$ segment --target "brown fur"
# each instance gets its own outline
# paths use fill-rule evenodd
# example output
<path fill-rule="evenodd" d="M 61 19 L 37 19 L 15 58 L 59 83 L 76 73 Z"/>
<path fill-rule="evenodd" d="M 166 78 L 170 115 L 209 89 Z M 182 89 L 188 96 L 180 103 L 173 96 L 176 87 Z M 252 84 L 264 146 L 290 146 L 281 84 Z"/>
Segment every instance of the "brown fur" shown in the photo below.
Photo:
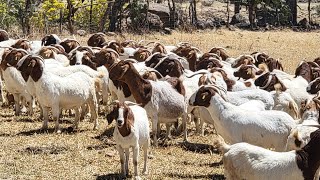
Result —
<path fill-rule="evenodd" d="M 9 40 L 9 36 L 7 32 L 3 30 L 0 30 L 0 42 L 4 41 Z"/>
<path fill-rule="evenodd" d="M 195 71 L 195 66 L 197 59 L 197 54 L 195 50 L 190 47 L 192 46 L 188 46 L 184 45 L 179 47 L 175 50 L 173 52 L 178 55 L 182 57 L 185 57 L 187 60 L 189 64 L 189 68 L 191 71 Z"/>
<path fill-rule="evenodd" d="M 197 61 L 196 64 L 196 68 L 194 69 L 199 70 L 204 69 L 208 69 L 216 67 L 221 68 L 223 67 L 219 60 L 215 59 L 213 59 L 209 58 L 211 59 L 206 59 L 201 61 Z"/>
<path fill-rule="evenodd" d="M 258 55 L 255 60 L 256 61 L 255 64 L 256 66 L 260 66 L 258 65 L 266 62 L 266 61 L 269 57 L 267 54 L 263 53 L 262 53 Z M 260 52 L 255 52 L 251 54 L 253 56 L 258 53 Z"/>
<path fill-rule="evenodd" d="M 162 54 L 167 54 L 167 52 L 163 44 L 159 43 L 156 43 L 152 51 L 152 55 L 153 54 L 157 52 L 164 53 Z"/>
<path fill-rule="evenodd" d="M 233 86 L 237 83 L 233 80 L 228 78 L 227 74 L 223 69 L 217 68 L 212 68 L 210 71 L 211 73 L 218 72 L 221 74 L 223 78 L 227 85 L 227 91 L 232 91 Z"/>
<path fill-rule="evenodd" d="M 117 61 L 117 55 L 113 52 L 106 49 L 101 49 L 99 52 L 95 53 L 95 57 L 93 58 L 93 62 L 96 63 L 97 67 L 104 65 L 107 69 L 108 68 L 114 63 Z"/>
<path fill-rule="evenodd" d="M 104 36 L 105 35 L 96 33 L 94 34 L 89 38 L 87 42 L 88 46 L 97 47 L 101 47 L 101 48 L 103 47 L 103 43 L 107 42 L 106 41 L 104 38 Z"/>
<path fill-rule="evenodd" d="M 167 78 L 166 81 L 170 83 L 174 89 L 176 89 L 181 95 L 185 96 L 185 89 L 183 83 L 179 78 L 175 77 L 169 77 L 171 78 Z"/>
<path fill-rule="evenodd" d="M 75 40 L 71 39 L 67 39 L 63 41 L 59 44 L 65 49 L 66 54 L 67 53 L 68 53 L 74 49 L 78 46 L 80 46 L 79 42 Z"/>
<path fill-rule="evenodd" d="M 296 156 L 297 164 L 299 168 L 302 172 L 305 180 L 313 180 L 316 172 L 319 167 L 320 163 L 320 156 L 319 152 L 320 144 L 320 131 L 319 129 L 310 134 L 310 140 L 308 144 L 304 146 L 301 150 L 296 151 Z"/>
<path fill-rule="evenodd" d="M 143 79 L 148 79 L 149 80 L 156 81 L 162 77 L 157 73 L 152 71 L 146 71 L 142 76 Z"/>
<path fill-rule="evenodd" d="M 54 58 L 54 55 L 53 50 L 45 47 L 41 48 L 41 50 L 39 51 L 39 55 L 45 59 Z"/>
<path fill-rule="evenodd" d="M 12 51 L 8 49 L 6 49 L 3 54 L 2 57 L 1 63 L 0 66 L 3 71 L 6 70 L 7 66 L 8 67 L 6 59 L 6 56 Z M 2 78 L 2 75 L 1 76 Z"/>
<path fill-rule="evenodd" d="M 134 116 L 132 110 L 123 102 L 116 102 L 114 106 L 113 105 L 113 110 L 107 115 L 107 119 L 109 124 L 113 122 L 112 121 L 117 119 L 119 114 L 119 108 L 124 108 L 124 113 L 123 118 L 124 116 L 124 122 L 123 126 L 119 127 L 117 126 L 118 129 L 120 133 L 123 137 L 130 135 L 131 131 L 131 129 L 134 125 Z"/>
<path fill-rule="evenodd" d="M 310 65 L 306 62 L 302 62 L 302 64 L 298 67 L 297 68 L 295 71 L 295 77 L 300 76 L 301 76 L 309 82 L 313 81 L 312 80 L 312 70 Z"/>
<path fill-rule="evenodd" d="M 212 97 L 217 93 L 213 88 L 207 87 L 202 86 L 197 92 L 196 94 L 195 101 L 193 105 L 196 106 L 203 106 L 208 107 L 210 106 L 210 102 L 211 98 Z"/>
<path fill-rule="evenodd" d="M 265 63 L 266 63 L 270 72 L 271 72 L 275 69 L 277 69 L 283 71 L 284 69 L 280 61 L 276 59 L 272 58 L 267 58 L 269 59 L 266 59 Z"/>
<path fill-rule="evenodd" d="M 219 55 L 222 59 L 224 61 L 228 58 L 230 57 L 227 53 L 225 49 L 221 48 L 213 48 L 208 52 L 210 53 L 214 53 Z"/>
<path fill-rule="evenodd" d="M 253 79 L 254 79 L 257 74 L 257 72 L 262 73 L 258 71 L 256 71 L 256 69 L 254 67 L 245 65 L 241 65 L 239 69 L 239 70 L 234 72 L 234 76 L 240 78 L 238 79 L 243 78 L 244 80 Z"/>
<path fill-rule="evenodd" d="M 264 90 L 269 91 L 267 92 L 273 91 L 275 90 L 274 85 L 278 83 L 280 84 L 282 88 L 281 87 L 281 91 L 286 91 L 287 89 L 284 85 L 276 76 L 276 75 L 273 74 L 271 75 L 272 77 L 271 81 L 267 87 L 263 88 Z M 264 87 L 268 81 L 268 79 L 270 75 L 269 71 L 268 73 L 266 73 L 255 80 L 255 85 L 260 87 Z"/>
<path fill-rule="evenodd" d="M 30 45 L 28 41 L 24 39 L 19 39 L 15 44 L 10 47 L 23 49 L 26 50 L 30 50 Z"/>
<path fill-rule="evenodd" d="M 5 62 L 8 62 L 6 63 L 12 66 L 16 66 L 16 65 L 21 58 L 26 55 L 28 55 L 25 52 L 15 49 L 11 50 L 5 57 Z"/>
<path fill-rule="evenodd" d="M 124 49 L 122 45 L 118 42 L 111 42 L 109 46 L 104 46 L 104 48 L 110 48 L 114 50 L 119 54 L 120 54 L 124 53 Z"/>
<path fill-rule="evenodd" d="M 247 56 L 242 56 L 235 62 L 237 63 L 232 65 L 233 68 L 237 68 L 242 65 L 252 65 L 253 63 L 253 59 Z"/>
<path fill-rule="evenodd" d="M 125 82 L 128 86 L 137 103 L 143 105 L 141 106 L 145 106 L 151 99 L 152 93 L 152 87 L 149 81 L 146 80 L 141 77 L 138 72 L 134 67 L 131 62 L 120 61 L 120 62 L 109 71 L 110 75 L 110 79 L 112 79 L 119 80 Z"/>
<path fill-rule="evenodd" d="M 151 57 L 151 54 L 149 50 L 141 48 L 140 48 L 134 53 L 133 58 L 140 62 L 142 62 L 146 60 L 150 55 Z"/>

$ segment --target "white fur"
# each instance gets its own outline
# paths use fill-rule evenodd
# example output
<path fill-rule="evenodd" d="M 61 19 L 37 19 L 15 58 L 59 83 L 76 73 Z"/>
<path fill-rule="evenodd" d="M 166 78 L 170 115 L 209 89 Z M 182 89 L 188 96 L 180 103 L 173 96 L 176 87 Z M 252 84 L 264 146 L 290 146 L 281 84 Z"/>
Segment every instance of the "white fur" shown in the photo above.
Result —
<path fill-rule="evenodd" d="M 215 127 L 218 134 L 219 134 L 229 142 L 232 143 L 242 142 L 242 141 L 268 148 L 274 147 L 278 151 L 283 151 L 285 148 L 286 140 L 291 130 L 296 124 L 292 118 L 286 113 L 279 111 L 252 111 L 244 110 L 241 108 L 223 100 L 221 96 L 216 94 L 210 99 L 210 106 L 206 108 L 209 110 L 211 116 L 215 123 Z M 190 105 L 194 105 L 196 93 L 190 98 Z"/>
<path fill-rule="evenodd" d="M 139 147 L 142 146 L 144 151 L 144 166 L 143 173 L 146 174 L 148 170 L 147 167 L 147 158 L 148 160 L 147 153 L 148 149 L 150 140 L 149 133 L 149 122 L 147 114 L 145 109 L 135 104 L 136 105 L 129 105 L 130 110 L 131 109 L 134 116 L 134 124 L 131 128 L 131 132 L 128 136 L 124 137 L 121 135 L 118 129 L 118 126 L 115 127 L 113 135 L 116 143 L 117 148 L 119 152 L 121 164 L 121 171 L 125 178 L 128 172 L 129 148 L 131 147 L 133 151 L 133 157 L 135 178 L 138 179 L 139 177 L 138 169 L 137 165 L 139 157 Z M 124 120 L 123 113 L 123 108 L 119 108 L 119 117 L 118 119 L 122 117 Z"/>
<path fill-rule="evenodd" d="M 223 156 L 224 172 L 226 179 L 233 180 L 238 180 L 242 179 L 251 180 L 268 180 L 272 179 L 283 180 L 304 180 L 302 172 L 299 168 L 296 161 L 296 151 L 282 152 L 276 152 L 256 146 L 243 142 L 231 145 L 227 145 L 223 140 L 220 143 L 220 148 L 223 152 Z"/>

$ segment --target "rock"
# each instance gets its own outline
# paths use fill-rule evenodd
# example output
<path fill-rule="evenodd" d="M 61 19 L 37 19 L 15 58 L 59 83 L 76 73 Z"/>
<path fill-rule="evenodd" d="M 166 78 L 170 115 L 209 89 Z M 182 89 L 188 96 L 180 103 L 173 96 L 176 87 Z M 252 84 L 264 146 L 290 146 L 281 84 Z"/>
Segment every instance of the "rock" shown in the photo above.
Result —
<path fill-rule="evenodd" d="M 170 27 L 170 11 L 168 6 L 166 5 L 168 4 L 162 4 L 150 3 L 148 12 L 149 12 L 156 15 L 160 17 L 160 18 L 163 23 L 163 27 Z M 177 22 L 179 15 L 177 11 L 175 16 L 176 20 L 175 22 Z"/>
<path fill-rule="evenodd" d="M 241 24 L 243 25 L 244 24 L 250 24 L 249 19 L 238 13 L 236 14 L 232 17 L 230 24 L 232 25 Z"/>
<path fill-rule="evenodd" d="M 304 18 L 298 22 L 298 26 L 299 26 L 305 29 L 310 29 L 311 26 L 310 25 L 307 19 L 305 18 Z"/>
<path fill-rule="evenodd" d="M 150 29 L 161 29 L 163 28 L 163 24 L 164 24 L 161 20 L 159 16 L 155 14 L 148 12 L 148 15 L 147 20 L 149 24 Z"/>
<path fill-rule="evenodd" d="M 212 6 L 214 2 L 214 0 L 202 0 L 201 3 L 203 6 Z"/>
<path fill-rule="evenodd" d="M 84 36 L 88 33 L 84 30 L 77 30 L 77 35 L 82 36 Z"/>

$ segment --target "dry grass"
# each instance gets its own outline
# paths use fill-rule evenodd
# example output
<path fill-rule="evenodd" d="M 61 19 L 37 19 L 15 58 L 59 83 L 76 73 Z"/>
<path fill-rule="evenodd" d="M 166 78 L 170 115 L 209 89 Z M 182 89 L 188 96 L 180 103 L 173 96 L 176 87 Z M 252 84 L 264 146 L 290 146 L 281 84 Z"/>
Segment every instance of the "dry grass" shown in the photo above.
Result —
<path fill-rule="evenodd" d="M 0 141 L 2 145 L 0 152 L 0 179 L 117 179 L 120 166 L 119 158 L 112 141 L 112 125 L 107 127 L 104 116 L 100 116 L 100 127 L 98 131 L 92 131 L 93 125 L 87 121 L 80 122 L 80 132 L 70 133 L 66 130 L 60 135 L 54 134 L 52 128 L 47 132 L 39 132 L 42 122 L 37 119 L 39 113 L 32 117 L 24 116 L 14 118 L 12 108 L 1 108 L 0 113 Z M 211 47 L 216 46 L 226 47 L 231 56 L 250 53 L 254 51 L 263 51 L 274 57 L 282 59 L 286 71 L 292 73 L 301 59 L 311 60 L 318 56 L 318 43 L 320 39 L 320 34 L 314 32 L 310 33 L 300 33 L 288 31 L 258 32 L 216 30 L 218 31 L 204 31 L 191 34 L 176 32 L 169 36 L 164 36 L 160 34 L 138 36 L 126 34 L 127 39 L 154 41 L 160 41 L 166 44 L 175 44 L 181 41 L 187 41 L 207 52 Z M 150 149 L 155 158 L 149 160 L 149 175 L 141 177 L 145 179 L 223 179 L 223 165 L 220 164 L 221 156 L 217 154 L 212 146 L 214 137 L 212 127 L 207 127 L 205 138 L 194 135 L 194 126 L 188 125 L 191 144 L 182 144 L 182 136 L 174 136 L 174 139 L 157 148 Z M 62 126 L 66 129 L 71 125 L 71 118 L 63 117 Z M 87 37 L 76 37 L 82 44 L 86 44 Z M 130 160 L 130 171 L 132 174 L 133 168 Z M 142 161 L 140 161 L 140 173 L 142 170 Z M 50 127 L 53 128 L 53 122 L 49 122 Z"/>

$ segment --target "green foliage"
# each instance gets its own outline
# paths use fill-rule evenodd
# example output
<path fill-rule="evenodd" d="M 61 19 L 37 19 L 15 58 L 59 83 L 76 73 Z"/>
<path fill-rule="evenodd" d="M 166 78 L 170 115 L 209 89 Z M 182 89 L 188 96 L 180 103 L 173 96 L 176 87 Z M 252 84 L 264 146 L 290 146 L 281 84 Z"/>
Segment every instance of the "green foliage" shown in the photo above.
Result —
<path fill-rule="evenodd" d="M 140 30 L 141 28 L 145 26 L 146 20 L 145 11 L 146 13 L 146 8 L 147 8 L 145 3 L 142 3 L 137 0 L 135 0 L 130 4 L 131 6 L 129 10 L 130 11 L 129 14 L 131 21 L 131 28 L 136 31 L 136 30 Z"/>

